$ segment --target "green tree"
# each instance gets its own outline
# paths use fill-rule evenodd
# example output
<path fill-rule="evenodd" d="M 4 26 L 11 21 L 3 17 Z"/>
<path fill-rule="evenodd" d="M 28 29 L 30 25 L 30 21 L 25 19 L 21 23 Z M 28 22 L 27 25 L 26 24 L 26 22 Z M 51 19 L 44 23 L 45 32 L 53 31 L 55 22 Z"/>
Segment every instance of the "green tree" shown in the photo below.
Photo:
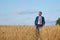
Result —
<path fill-rule="evenodd" d="M 56 26 L 57 24 L 60 25 L 60 18 L 58 18 L 56 22 Z"/>

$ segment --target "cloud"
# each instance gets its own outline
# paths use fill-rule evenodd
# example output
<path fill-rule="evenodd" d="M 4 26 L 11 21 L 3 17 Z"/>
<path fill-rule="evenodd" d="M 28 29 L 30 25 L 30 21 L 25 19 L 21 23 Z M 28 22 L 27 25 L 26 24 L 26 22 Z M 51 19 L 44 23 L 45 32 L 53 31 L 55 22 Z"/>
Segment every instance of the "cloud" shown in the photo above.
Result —
<path fill-rule="evenodd" d="M 19 11 L 16 13 L 21 14 L 31 14 L 39 12 L 37 11 Z"/>

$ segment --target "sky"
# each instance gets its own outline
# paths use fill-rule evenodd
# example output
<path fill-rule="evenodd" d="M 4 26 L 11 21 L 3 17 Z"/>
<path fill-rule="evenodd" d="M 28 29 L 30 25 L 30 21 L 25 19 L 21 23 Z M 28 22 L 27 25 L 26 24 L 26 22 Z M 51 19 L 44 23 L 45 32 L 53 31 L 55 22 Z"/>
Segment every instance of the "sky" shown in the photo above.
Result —
<path fill-rule="evenodd" d="M 0 0 L 0 25 L 3 24 L 25 24 L 23 25 L 28 24 L 34 24 L 35 17 L 37 16 L 39 11 L 42 11 L 43 15 L 45 18 L 47 25 L 49 21 L 51 24 L 57 20 L 60 16 L 60 0 Z"/>

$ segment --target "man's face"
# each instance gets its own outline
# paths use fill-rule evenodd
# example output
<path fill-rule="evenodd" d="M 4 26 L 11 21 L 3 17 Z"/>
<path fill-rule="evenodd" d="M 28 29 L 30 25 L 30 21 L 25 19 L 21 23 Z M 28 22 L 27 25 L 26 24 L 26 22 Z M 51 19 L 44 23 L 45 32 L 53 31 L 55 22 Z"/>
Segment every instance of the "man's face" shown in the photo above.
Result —
<path fill-rule="evenodd" d="M 39 13 L 39 16 L 42 16 L 42 13 Z"/>

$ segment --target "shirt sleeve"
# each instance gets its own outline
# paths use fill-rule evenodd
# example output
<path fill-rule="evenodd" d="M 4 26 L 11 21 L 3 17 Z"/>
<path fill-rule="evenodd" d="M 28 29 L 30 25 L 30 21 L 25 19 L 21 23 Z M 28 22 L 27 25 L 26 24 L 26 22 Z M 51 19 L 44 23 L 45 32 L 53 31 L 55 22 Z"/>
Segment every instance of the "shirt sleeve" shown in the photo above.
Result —
<path fill-rule="evenodd" d="M 43 25 L 45 25 L 45 18 L 43 16 Z"/>
<path fill-rule="evenodd" d="M 38 15 L 35 20 L 35 25 L 37 25 L 37 23 Z"/>

